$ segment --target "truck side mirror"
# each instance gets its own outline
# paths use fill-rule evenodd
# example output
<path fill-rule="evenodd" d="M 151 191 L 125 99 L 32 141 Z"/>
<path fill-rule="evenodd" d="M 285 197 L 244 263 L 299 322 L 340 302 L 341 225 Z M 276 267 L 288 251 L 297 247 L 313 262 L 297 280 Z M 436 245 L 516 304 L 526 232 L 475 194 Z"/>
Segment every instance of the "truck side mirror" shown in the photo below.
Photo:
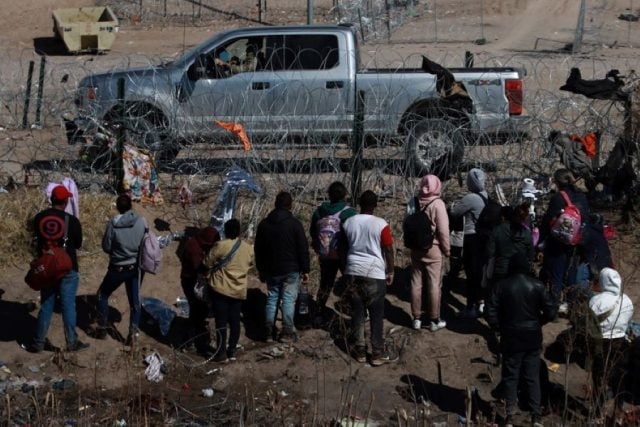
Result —
<path fill-rule="evenodd" d="M 192 81 L 196 81 L 203 78 L 207 76 L 207 54 L 199 54 L 193 64 L 188 68 L 187 73 L 187 77 Z"/>

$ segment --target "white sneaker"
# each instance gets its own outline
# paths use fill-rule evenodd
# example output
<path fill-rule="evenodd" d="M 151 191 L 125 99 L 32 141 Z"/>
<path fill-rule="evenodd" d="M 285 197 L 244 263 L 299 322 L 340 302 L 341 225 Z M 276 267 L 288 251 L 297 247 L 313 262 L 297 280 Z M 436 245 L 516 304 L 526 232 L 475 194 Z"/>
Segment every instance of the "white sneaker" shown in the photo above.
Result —
<path fill-rule="evenodd" d="M 485 306 L 484 302 L 480 303 L 479 304 L 477 310 L 480 315 L 482 315 L 484 314 Z"/>
<path fill-rule="evenodd" d="M 431 321 L 430 324 L 429 328 L 431 332 L 435 332 L 446 327 L 446 322 L 443 320 L 438 320 L 437 322 Z"/>
<path fill-rule="evenodd" d="M 564 302 L 565 303 L 561 303 L 558 308 L 558 313 L 561 314 L 567 314 L 568 312 L 568 303 Z"/>
<path fill-rule="evenodd" d="M 422 325 L 422 323 L 420 319 L 413 319 L 413 329 L 416 330 L 420 330 Z"/>

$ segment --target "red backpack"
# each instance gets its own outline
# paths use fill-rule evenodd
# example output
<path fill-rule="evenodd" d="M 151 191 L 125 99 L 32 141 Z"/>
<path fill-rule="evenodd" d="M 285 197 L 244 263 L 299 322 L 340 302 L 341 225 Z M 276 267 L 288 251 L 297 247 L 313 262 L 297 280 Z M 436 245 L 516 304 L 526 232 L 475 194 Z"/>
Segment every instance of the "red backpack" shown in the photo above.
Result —
<path fill-rule="evenodd" d="M 559 191 L 567 205 L 565 207 L 557 217 L 551 220 L 550 227 L 551 235 L 564 244 L 574 246 L 581 242 L 581 234 L 582 220 L 580 211 L 572 202 L 565 191 Z"/>
<path fill-rule="evenodd" d="M 64 228 L 63 245 L 59 247 L 57 239 L 47 240 L 44 244 L 40 255 L 30 263 L 30 267 L 24 279 L 28 286 L 37 291 L 52 288 L 58 285 L 64 276 L 65 276 L 72 270 L 73 266 L 72 259 L 65 249 L 67 241 L 68 215 L 65 215 Z M 52 220 L 59 221 L 59 218 L 52 216 L 42 218 L 41 223 L 45 222 L 45 220 Z"/>

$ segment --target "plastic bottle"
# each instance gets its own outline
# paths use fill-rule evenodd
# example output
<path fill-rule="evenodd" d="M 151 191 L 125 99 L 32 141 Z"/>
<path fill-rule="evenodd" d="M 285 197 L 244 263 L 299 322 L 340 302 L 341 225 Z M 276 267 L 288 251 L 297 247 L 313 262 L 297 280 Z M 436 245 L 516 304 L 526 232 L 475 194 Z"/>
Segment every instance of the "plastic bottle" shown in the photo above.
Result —
<path fill-rule="evenodd" d="M 298 297 L 298 313 L 301 315 L 305 315 L 309 313 L 309 295 L 308 290 L 306 286 L 302 286 L 300 290 Z"/>

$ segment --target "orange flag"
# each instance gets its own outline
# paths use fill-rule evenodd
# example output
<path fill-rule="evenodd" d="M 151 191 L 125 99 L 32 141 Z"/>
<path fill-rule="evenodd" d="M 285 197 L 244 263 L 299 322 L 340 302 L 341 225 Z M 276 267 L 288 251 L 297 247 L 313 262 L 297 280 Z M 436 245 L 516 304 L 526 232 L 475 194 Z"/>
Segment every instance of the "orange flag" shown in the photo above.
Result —
<path fill-rule="evenodd" d="M 214 123 L 238 136 L 243 144 L 244 151 L 250 151 L 251 147 L 250 141 L 243 125 L 238 123 L 230 122 L 226 122 L 215 120 L 214 119 Z"/>

